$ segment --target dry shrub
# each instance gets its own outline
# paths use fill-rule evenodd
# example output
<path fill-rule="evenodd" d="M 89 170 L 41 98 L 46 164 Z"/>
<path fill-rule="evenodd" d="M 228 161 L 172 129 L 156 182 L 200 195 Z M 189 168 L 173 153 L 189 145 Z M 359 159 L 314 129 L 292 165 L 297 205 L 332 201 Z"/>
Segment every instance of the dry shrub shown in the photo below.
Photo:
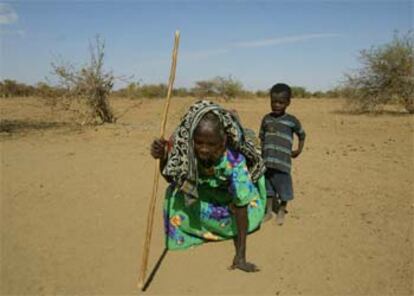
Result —
<path fill-rule="evenodd" d="M 113 86 L 115 77 L 112 72 L 105 72 L 103 68 L 104 60 L 104 54 L 105 44 L 97 35 L 95 44 L 90 43 L 90 58 L 89 63 L 78 69 L 71 64 L 57 63 L 52 63 L 53 72 L 58 77 L 60 86 L 66 90 L 63 96 L 56 98 L 51 98 L 50 103 L 61 106 L 65 109 L 78 114 L 78 118 L 84 123 L 111 123 L 117 121 L 109 104 L 108 98 Z"/>

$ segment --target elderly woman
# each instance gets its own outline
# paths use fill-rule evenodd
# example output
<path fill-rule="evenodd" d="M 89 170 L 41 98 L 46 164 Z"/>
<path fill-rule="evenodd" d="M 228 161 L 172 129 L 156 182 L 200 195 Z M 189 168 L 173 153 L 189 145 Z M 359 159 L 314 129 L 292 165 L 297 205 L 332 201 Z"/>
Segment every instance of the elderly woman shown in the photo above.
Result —
<path fill-rule="evenodd" d="M 166 239 L 166 247 L 172 250 L 183 249 L 209 241 L 216 241 L 233 238 L 235 245 L 235 254 L 231 268 L 251 272 L 258 271 L 257 266 L 246 261 L 246 234 L 259 228 L 264 215 L 266 196 L 265 185 L 263 176 L 264 166 L 261 158 L 253 144 L 245 139 L 243 129 L 235 116 L 230 112 L 215 104 L 208 101 L 200 101 L 191 106 L 172 136 L 171 140 L 155 139 L 151 146 L 151 155 L 160 160 L 162 175 L 170 184 L 167 190 L 164 205 L 164 212 Z"/>

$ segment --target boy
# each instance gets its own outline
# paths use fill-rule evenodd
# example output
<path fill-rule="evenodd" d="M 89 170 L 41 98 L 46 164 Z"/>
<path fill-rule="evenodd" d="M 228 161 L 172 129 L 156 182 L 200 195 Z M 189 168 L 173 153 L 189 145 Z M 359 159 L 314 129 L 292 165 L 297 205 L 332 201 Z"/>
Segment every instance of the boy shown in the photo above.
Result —
<path fill-rule="evenodd" d="M 305 133 L 301 126 L 300 121 L 294 116 L 285 112 L 290 103 L 291 97 L 291 90 L 289 86 L 280 82 L 270 89 L 271 108 L 272 112 L 265 115 L 262 121 L 259 133 L 262 155 L 265 162 L 266 170 L 266 180 L 267 200 L 265 222 L 272 218 L 272 209 L 277 213 L 276 221 L 279 225 L 283 224 L 288 201 L 293 200 L 293 190 L 291 174 L 291 158 L 295 158 L 300 155 L 304 147 Z M 296 134 L 299 140 L 298 149 L 292 151 L 293 141 L 293 134 Z"/>

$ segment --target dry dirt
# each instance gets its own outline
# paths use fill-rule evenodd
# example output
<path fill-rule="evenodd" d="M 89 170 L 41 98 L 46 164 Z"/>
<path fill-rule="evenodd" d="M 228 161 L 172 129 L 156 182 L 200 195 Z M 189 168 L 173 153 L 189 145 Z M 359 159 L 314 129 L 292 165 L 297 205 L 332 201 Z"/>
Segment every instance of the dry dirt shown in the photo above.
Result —
<path fill-rule="evenodd" d="M 414 193 L 414 117 L 396 111 L 374 116 L 340 113 L 342 100 L 293 100 L 289 111 L 301 119 L 308 136 L 304 153 L 294 161 L 294 176 L 295 199 L 291 204 L 284 226 L 278 226 L 274 221 L 264 224 L 260 230 L 248 237 L 248 258 L 261 267 L 260 273 L 250 274 L 227 270 L 233 256 L 233 246 L 230 241 L 208 244 L 185 251 L 167 252 L 145 295 L 212 295 L 216 294 L 259 295 L 414 295 L 413 239 Z M 0 106 L 3 123 L 0 135 L 1 153 L 1 269 L 0 294 L 61 295 L 130 295 L 143 294 L 136 286 L 145 232 L 146 220 L 155 164 L 149 155 L 149 143 L 158 135 L 163 100 L 141 101 L 113 100 L 113 105 L 118 114 L 126 112 L 117 124 L 94 127 L 77 127 L 66 123 L 64 115 L 45 107 L 37 99 L 1 99 Z M 268 110 L 267 99 L 251 99 L 222 104 L 237 109 L 245 125 L 257 131 L 261 118 Z M 161 217 L 161 200 L 165 182 L 161 181 L 150 256 L 149 273 L 163 251 L 163 233 Z M 193 100 L 176 98 L 172 102 L 168 126 L 169 133 Z"/>

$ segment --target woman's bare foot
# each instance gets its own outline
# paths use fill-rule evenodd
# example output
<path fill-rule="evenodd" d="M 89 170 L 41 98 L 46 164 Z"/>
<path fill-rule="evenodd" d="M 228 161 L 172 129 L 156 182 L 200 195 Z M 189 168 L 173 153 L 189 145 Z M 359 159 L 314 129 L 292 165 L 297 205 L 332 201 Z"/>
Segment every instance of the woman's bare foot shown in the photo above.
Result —
<path fill-rule="evenodd" d="M 236 258 L 233 260 L 233 264 L 229 267 L 230 270 L 239 269 L 246 272 L 257 272 L 261 270 L 255 265 L 255 264 L 247 262 L 245 260 Z"/>

